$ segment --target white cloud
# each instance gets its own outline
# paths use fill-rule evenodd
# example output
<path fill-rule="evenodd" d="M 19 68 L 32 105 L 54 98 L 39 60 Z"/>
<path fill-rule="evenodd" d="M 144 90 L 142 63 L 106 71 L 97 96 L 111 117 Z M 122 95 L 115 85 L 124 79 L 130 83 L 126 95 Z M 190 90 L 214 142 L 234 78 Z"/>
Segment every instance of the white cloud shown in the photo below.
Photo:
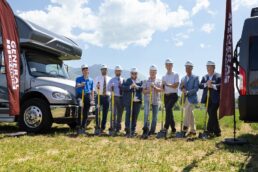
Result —
<path fill-rule="evenodd" d="M 205 48 L 210 48 L 212 46 L 208 44 L 209 45 L 207 45 L 203 43 L 201 43 L 200 46 L 200 48 L 204 49 Z"/>
<path fill-rule="evenodd" d="M 171 28 L 176 28 L 189 25 L 191 24 L 189 12 L 180 6 L 174 11 L 171 10 L 166 3 L 164 3 L 160 0 L 151 0 L 147 1 L 137 0 L 106 0 L 102 2 L 97 11 L 93 11 L 88 5 L 87 0 L 77 0 L 76 3 L 72 0 L 51 0 L 51 4 L 44 10 L 36 10 L 19 12 L 20 16 L 55 32 L 96 46 L 107 46 L 116 49 L 125 49 L 131 45 L 147 46 L 150 42 L 154 33 L 158 31 L 165 31 Z"/>
<path fill-rule="evenodd" d="M 194 28 L 190 28 L 185 32 L 177 33 L 177 34 L 172 36 L 174 43 L 175 46 L 178 47 L 182 47 L 184 45 L 184 41 L 188 39 L 189 39 L 189 34 L 193 32 L 194 32 Z"/>
<path fill-rule="evenodd" d="M 236 11 L 240 9 L 238 8 L 245 7 L 249 8 L 253 7 L 256 7 L 258 4 L 258 0 L 233 0 L 233 4 L 232 5 L 233 11 Z"/>
<path fill-rule="evenodd" d="M 195 5 L 192 9 L 192 15 L 195 15 L 200 11 L 205 9 L 206 10 L 209 8 L 210 4 L 209 0 L 196 0 L 196 4 Z"/>
<path fill-rule="evenodd" d="M 201 28 L 202 31 L 209 34 L 210 33 L 214 30 L 215 26 L 216 25 L 209 23 L 205 23 L 207 24 L 204 24 Z"/>
<path fill-rule="evenodd" d="M 175 41 L 175 46 L 178 47 L 182 47 L 184 43 L 183 41 L 177 41 L 176 43 Z"/>

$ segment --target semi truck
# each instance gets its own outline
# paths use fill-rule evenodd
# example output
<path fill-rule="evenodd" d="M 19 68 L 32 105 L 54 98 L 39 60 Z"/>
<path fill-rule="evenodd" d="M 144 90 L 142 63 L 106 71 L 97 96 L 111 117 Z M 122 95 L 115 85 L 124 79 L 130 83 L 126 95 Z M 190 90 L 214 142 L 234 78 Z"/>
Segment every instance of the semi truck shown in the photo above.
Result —
<path fill-rule="evenodd" d="M 0 122 L 17 122 L 20 129 L 24 131 L 37 133 L 40 132 L 46 132 L 50 130 L 53 123 L 67 124 L 72 128 L 76 127 L 76 119 L 78 115 L 78 104 L 75 93 L 75 82 L 69 79 L 68 70 L 68 66 L 64 64 L 64 61 L 71 60 L 79 60 L 82 54 L 82 50 L 75 42 L 68 38 L 54 33 L 46 29 L 28 21 L 26 21 L 19 17 L 15 16 L 17 24 L 20 41 L 20 55 L 21 53 L 20 74 L 21 79 L 20 86 L 20 106 L 21 108 L 20 115 L 16 116 L 9 116 L 9 103 L 7 89 L 7 85 L 2 47 L 2 40 L 0 43 Z"/>
<path fill-rule="evenodd" d="M 236 74 L 237 78 L 237 84 L 236 84 L 239 94 L 238 105 L 239 103 L 240 120 L 247 122 L 258 122 L 258 7 L 252 9 L 251 13 L 251 17 L 245 20 L 242 32 L 241 38 L 238 42 L 236 46 L 234 58 Z"/>

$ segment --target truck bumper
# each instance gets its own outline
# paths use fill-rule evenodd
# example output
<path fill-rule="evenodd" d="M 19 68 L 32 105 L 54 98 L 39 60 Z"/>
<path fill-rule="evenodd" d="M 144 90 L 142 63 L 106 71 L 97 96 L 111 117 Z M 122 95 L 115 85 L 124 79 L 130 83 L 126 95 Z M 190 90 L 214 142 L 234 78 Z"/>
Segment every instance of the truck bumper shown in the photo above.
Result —
<path fill-rule="evenodd" d="M 257 104 L 258 100 L 258 96 L 256 95 L 249 95 L 245 96 L 239 96 L 239 104 L 240 120 L 242 120 L 246 122 L 258 122 L 258 108 Z"/>
<path fill-rule="evenodd" d="M 78 118 L 78 115 L 80 115 L 80 107 L 76 105 L 50 105 L 51 115 L 52 113 L 52 117 L 55 121 L 56 118 L 58 120 L 65 119 L 63 120 L 68 119 L 74 119 Z M 95 117 L 94 112 L 90 112 L 88 116 L 88 120 L 92 120 L 96 118 Z"/>

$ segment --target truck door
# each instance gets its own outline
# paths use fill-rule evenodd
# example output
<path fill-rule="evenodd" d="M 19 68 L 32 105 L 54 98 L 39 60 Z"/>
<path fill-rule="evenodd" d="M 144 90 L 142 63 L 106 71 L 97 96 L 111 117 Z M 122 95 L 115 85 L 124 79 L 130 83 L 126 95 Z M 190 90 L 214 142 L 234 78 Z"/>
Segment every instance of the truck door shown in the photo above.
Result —
<path fill-rule="evenodd" d="M 250 95 L 258 95 L 258 36 L 251 36 L 249 40 L 249 74 L 248 85 L 249 91 L 248 91 Z"/>
<path fill-rule="evenodd" d="M 7 85 L 6 75 L 5 74 L 5 70 L 4 59 L 2 51 L 0 51 L 0 108 L 2 105 L 2 107 L 7 105 L 8 101 Z"/>

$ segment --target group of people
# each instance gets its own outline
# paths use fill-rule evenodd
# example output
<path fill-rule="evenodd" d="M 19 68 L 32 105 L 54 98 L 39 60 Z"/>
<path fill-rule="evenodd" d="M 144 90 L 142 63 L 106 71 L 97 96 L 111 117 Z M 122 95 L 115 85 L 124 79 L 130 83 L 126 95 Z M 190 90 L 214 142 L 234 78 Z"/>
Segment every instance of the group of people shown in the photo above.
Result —
<path fill-rule="evenodd" d="M 103 113 L 95 113 L 96 117 L 96 127 L 100 129 L 101 134 L 105 133 L 108 112 L 110 108 L 111 92 L 114 94 L 113 107 L 114 124 L 113 128 L 116 133 L 120 133 L 123 113 L 126 110 L 125 123 L 125 132 L 126 136 L 134 136 L 136 133 L 137 119 L 141 109 L 142 103 L 144 103 L 144 124 L 143 129 L 148 129 L 148 135 L 152 135 L 156 134 L 156 129 L 158 114 L 161 104 L 164 103 L 165 113 L 165 122 L 163 130 L 167 133 L 170 126 L 172 134 L 177 132 L 176 128 L 173 111 L 174 106 L 178 100 L 178 95 L 179 89 L 182 93 L 182 98 L 184 111 L 183 132 L 187 135 L 196 135 L 196 129 L 193 111 L 198 101 L 197 93 L 199 89 L 203 89 L 203 93 L 201 103 L 207 104 L 207 110 L 209 117 L 207 127 L 207 131 L 209 135 L 220 136 L 221 132 L 217 115 L 217 111 L 219 107 L 221 75 L 215 72 L 215 63 L 211 61 L 207 61 L 207 73 L 199 82 L 199 77 L 192 73 L 194 65 L 190 61 L 186 61 L 185 68 L 186 75 L 179 80 L 179 74 L 173 71 L 173 63 L 171 59 L 166 59 L 165 64 L 167 72 L 161 79 L 157 79 L 157 68 L 155 65 L 151 65 L 149 69 L 149 78 L 143 82 L 138 79 L 138 72 L 137 68 L 132 68 L 130 72 L 131 77 L 125 80 L 122 76 L 122 70 L 121 66 L 115 66 L 115 76 L 112 78 L 108 76 L 107 65 L 102 65 L 101 70 L 101 75 L 93 79 L 89 77 L 89 69 L 87 65 L 81 66 L 82 75 L 76 79 L 76 90 L 77 98 L 81 100 L 83 92 L 83 117 L 82 122 L 79 122 L 84 131 L 90 107 L 96 105 L 96 112 L 100 111 Z M 151 112 L 152 118 L 151 122 L 148 122 L 150 113 Z M 99 119 L 99 114 L 101 114 L 101 122 Z"/>

